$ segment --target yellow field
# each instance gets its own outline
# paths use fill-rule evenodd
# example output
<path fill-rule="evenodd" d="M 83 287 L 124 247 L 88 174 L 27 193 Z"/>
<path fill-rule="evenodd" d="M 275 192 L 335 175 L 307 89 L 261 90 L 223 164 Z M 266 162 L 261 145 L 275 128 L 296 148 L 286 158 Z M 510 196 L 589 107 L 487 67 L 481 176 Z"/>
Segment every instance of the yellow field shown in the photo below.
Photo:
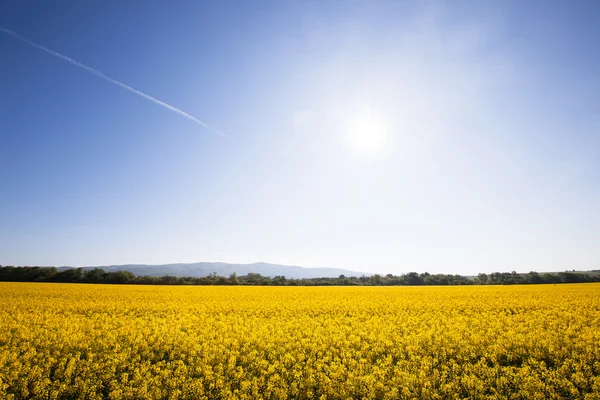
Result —
<path fill-rule="evenodd" d="M 600 399 L 600 284 L 543 286 L 298 288 L 282 287 L 178 287 L 13 283 L 0 283 L 0 398 L 80 399 L 207 398 L 283 399 L 288 398 L 496 398 L 527 399 L 568 398 Z"/>

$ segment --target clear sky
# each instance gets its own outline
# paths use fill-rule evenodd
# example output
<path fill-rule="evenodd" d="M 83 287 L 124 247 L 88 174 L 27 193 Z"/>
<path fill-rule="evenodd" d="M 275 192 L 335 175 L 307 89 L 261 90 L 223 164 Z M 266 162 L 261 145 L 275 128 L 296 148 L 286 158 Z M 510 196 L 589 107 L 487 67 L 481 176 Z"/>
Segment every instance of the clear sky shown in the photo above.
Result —
<path fill-rule="evenodd" d="M 225 137 L 187 118 L 0 30 L 0 265 L 93 265 L 211 261 L 240 262 L 262 261 L 305 266 L 338 267 L 361 271 L 398 274 L 407 272 L 454 273 L 552 271 L 600 269 L 600 1 L 484 1 L 438 2 L 416 1 L 70 1 L 50 2 L 9 0 L 0 2 L 0 26 L 96 70 L 109 77 L 184 112 L 229 136 Z"/>

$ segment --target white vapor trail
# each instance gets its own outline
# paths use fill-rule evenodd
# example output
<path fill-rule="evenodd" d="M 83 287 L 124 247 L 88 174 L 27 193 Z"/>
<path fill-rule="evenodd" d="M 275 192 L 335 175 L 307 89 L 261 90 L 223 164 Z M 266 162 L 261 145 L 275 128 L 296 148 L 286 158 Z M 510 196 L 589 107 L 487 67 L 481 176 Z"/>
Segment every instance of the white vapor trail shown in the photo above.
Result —
<path fill-rule="evenodd" d="M 30 45 L 83 69 L 105 80 L 131 92 L 141 97 L 151 101 L 169 110 L 193 121 L 199 124 L 203 127 L 220 135 L 229 138 L 229 136 L 222 132 L 210 126 L 204 122 L 185 112 L 153 97 L 131 87 L 104 74 L 88 66 L 73 59 L 32 41 L 6 28 L 0 27 L 0 30 Z"/>

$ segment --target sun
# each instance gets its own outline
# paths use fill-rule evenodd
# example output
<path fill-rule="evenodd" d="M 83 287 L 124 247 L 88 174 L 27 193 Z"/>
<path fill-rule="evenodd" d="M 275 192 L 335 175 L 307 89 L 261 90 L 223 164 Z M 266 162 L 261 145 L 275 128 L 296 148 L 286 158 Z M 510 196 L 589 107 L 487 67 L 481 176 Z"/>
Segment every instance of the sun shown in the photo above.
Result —
<path fill-rule="evenodd" d="M 387 126 L 384 116 L 369 108 L 365 108 L 356 112 L 348 118 L 348 135 L 351 148 L 357 153 L 369 156 L 375 155 L 379 153 L 385 148 L 387 136 Z"/>

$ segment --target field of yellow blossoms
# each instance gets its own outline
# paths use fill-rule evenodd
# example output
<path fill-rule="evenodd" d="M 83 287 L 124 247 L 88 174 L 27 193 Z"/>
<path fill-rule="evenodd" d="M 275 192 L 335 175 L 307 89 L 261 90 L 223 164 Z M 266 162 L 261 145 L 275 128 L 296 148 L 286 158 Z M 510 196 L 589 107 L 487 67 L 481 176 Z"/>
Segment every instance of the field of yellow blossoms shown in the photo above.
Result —
<path fill-rule="evenodd" d="M 188 287 L 23 283 L 1 283 L 0 288 L 0 399 L 231 399 L 410 399 L 600 399 L 600 284 L 523 286 L 425 287 Z"/>

